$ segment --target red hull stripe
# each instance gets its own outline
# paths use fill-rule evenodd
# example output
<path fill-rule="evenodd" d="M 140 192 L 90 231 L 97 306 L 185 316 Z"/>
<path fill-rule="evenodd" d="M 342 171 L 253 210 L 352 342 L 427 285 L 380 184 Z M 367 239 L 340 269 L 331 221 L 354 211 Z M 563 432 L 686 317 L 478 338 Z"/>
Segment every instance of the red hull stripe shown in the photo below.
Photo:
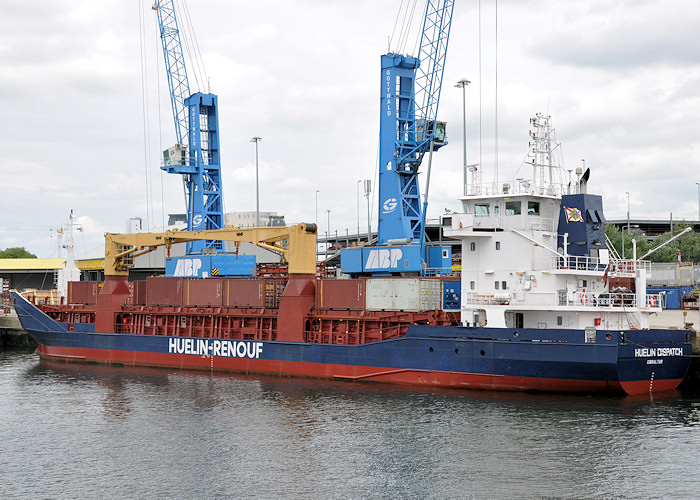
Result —
<path fill-rule="evenodd" d="M 480 390 L 570 392 L 616 392 L 632 394 L 644 394 L 652 391 L 672 390 L 680 383 L 681 379 L 627 382 L 523 377 L 470 373 L 417 370 L 273 360 L 242 358 L 230 358 L 150 352 L 96 349 L 41 345 L 39 350 L 43 358 L 111 365 L 144 366 L 245 373 L 256 373 L 330 379 L 371 381 L 397 384 Z"/>

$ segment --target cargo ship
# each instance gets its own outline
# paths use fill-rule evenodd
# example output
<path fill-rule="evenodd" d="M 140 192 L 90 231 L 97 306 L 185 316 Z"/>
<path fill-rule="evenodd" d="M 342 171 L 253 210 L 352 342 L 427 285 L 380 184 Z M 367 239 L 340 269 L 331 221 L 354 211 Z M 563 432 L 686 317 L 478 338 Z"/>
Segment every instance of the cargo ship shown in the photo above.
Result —
<path fill-rule="evenodd" d="M 41 358 L 74 362 L 250 373 L 483 390 L 642 394 L 676 389 L 688 369 L 691 352 L 691 331 L 649 329 L 649 316 L 661 310 L 660 296 L 645 292 L 650 262 L 619 258 L 606 243 L 601 196 L 586 193 L 587 171 L 574 183 L 555 183 L 552 163 L 534 155 L 532 180 L 486 186 L 473 182 L 471 192 L 461 199 L 463 212 L 443 214 L 441 224 L 445 237 L 461 240 L 461 279 L 454 292 L 452 278 L 411 276 L 328 279 L 316 273 L 316 225 L 307 223 L 289 227 L 105 235 L 105 282 L 72 282 L 68 304 L 36 306 L 13 291 L 13 303 L 23 327 L 37 341 Z M 219 278 L 151 277 L 144 281 L 128 282 L 128 274 L 135 256 L 162 246 L 203 239 L 254 243 L 282 254 L 285 272 L 251 278 Z M 539 115 L 532 121 L 535 151 L 545 152 L 554 149 L 548 118 Z M 458 295 L 457 310 L 445 308 L 447 295 Z"/>
<path fill-rule="evenodd" d="M 468 194 L 461 198 L 462 211 L 443 214 L 440 221 L 444 236 L 461 242 L 461 277 L 367 276 L 329 279 L 317 270 L 315 224 L 286 227 L 232 228 L 198 231 L 167 231 L 163 233 L 105 234 L 105 282 L 70 282 L 67 304 L 37 306 L 13 291 L 13 303 L 24 329 L 36 340 L 41 358 L 74 362 L 250 373 L 484 390 L 642 394 L 676 389 L 690 366 L 691 331 L 649 329 L 649 316 L 661 311 L 661 296 L 646 291 L 650 262 L 619 257 L 605 239 L 602 197 L 587 193 L 588 171 L 577 171 L 577 181 L 555 182 L 565 171 L 552 162 L 552 152 L 557 148 L 549 118 L 539 114 L 531 120 L 531 179 L 483 186 L 474 176 Z M 127 281 L 135 257 L 165 245 L 168 254 L 173 244 L 203 240 L 249 242 L 280 254 L 284 265 L 253 277 L 150 277 L 144 281 Z M 385 247 L 378 250 L 392 255 L 404 247 Z"/>
<path fill-rule="evenodd" d="M 551 305 L 549 315 L 566 317 L 566 326 L 550 327 L 543 316 L 533 325 L 533 316 L 541 307 L 509 304 L 503 293 L 465 294 L 461 323 L 455 324 L 454 317 L 423 298 L 439 295 L 442 280 L 417 278 L 320 279 L 313 275 L 292 273 L 287 280 L 263 278 L 152 278 L 130 287 L 124 276 L 106 276 L 94 303 L 44 307 L 46 313 L 14 291 L 14 306 L 24 329 L 37 341 L 41 358 L 74 362 L 254 373 L 484 390 L 643 393 L 675 389 L 682 379 L 690 359 L 689 332 L 644 329 L 611 322 L 615 314 L 630 318 L 641 309 L 652 309 L 650 303 L 639 309 L 626 294 L 597 294 L 597 305 L 581 303 L 577 294 L 572 305 Z M 191 304 L 188 297 L 210 297 L 208 304 Z M 414 304 L 411 310 L 399 310 L 400 304 Z M 467 272 L 464 279 L 469 289 L 470 277 Z"/>

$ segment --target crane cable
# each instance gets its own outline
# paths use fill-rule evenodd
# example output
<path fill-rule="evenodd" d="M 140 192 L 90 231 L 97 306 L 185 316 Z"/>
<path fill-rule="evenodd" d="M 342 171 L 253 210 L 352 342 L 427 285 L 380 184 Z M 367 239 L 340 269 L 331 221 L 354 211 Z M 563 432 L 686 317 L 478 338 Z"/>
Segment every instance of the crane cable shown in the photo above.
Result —
<path fill-rule="evenodd" d="M 399 18 L 403 15 L 401 22 L 401 27 L 398 34 L 398 40 L 394 52 L 399 53 L 405 52 L 407 43 L 411 32 L 411 27 L 416 10 L 418 0 L 414 0 L 411 4 L 411 0 L 407 0 L 406 3 L 402 0 L 401 4 L 398 11 L 391 37 L 389 41 L 390 49 L 396 33 L 396 28 L 399 23 Z M 416 40 L 416 47 L 418 43 Z"/>
<path fill-rule="evenodd" d="M 161 89 L 160 64 L 158 64 L 160 48 L 157 43 L 154 46 L 155 51 L 156 71 L 157 76 L 156 80 L 158 109 L 158 133 L 159 151 L 163 151 L 163 138 L 162 133 L 163 129 L 162 124 Z M 159 168 L 160 174 L 161 206 L 161 222 L 163 230 L 166 228 L 165 220 L 164 184 L 165 171 Z M 157 14 L 154 18 L 155 33 L 159 34 L 159 23 Z"/>
<path fill-rule="evenodd" d="M 398 23 L 401 11 L 403 7 L 404 0 L 402 0 L 398 11 L 396 17 L 393 29 L 391 34 L 389 38 L 389 44 L 388 51 L 391 52 L 391 43 L 396 32 L 396 30 Z"/>
<path fill-rule="evenodd" d="M 150 228 L 150 218 L 149 214 L 152 207 L 151 199 L 149 195 L 150 183 L 150 167 L 149 152 L 151 148 L 148 127 L 149 120 L 148 111 L 147 74 L 146 56 L 144 42 L 144 37 L 145 29 L 142 11 L 144 7 L 142 2 L 138 2 L 138 7 L 140 56 L 141 76 L 142 112 L 143 137 L 144 145 L 144 165 L 146 181 L 146 209 L 147 227 Z"/>
<path fill-rule="evenodd" d="M 197 38 L 186 1 L 183 0 L 184 12 L 185 13 L 186 27 L 189 30 L 194 50 L 196 56 L 193 63 L 197 65 L 202 81 L 207 83 L 207 88 L 202 87 L 203 91 L 210 92 L 209 85 L 208 86 L 209 79 L 201 53 Z"/>
<path fill-rule="evenodd" d="M 180 2 L 174 2 L 174 8 L 177 9 L 177 16 L 181 21 L 180 38 L 191 64 L 191 73 L 194 75 L 197 86 L 200 91 L 208 91 L 208 88 L 204 88 L 207 83 L 208 77 L 204 65 L 196 35 L 186 2 L 185 0 L 180 0 Z"/>

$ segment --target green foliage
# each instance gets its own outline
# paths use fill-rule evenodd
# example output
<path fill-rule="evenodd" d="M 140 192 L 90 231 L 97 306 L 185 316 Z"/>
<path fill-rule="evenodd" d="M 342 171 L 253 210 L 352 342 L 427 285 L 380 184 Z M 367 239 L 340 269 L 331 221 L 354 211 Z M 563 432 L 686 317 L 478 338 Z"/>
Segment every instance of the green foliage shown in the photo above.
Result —
<path fill-rule="evenodd" d="M 689 224 L 678 224 L 674 226 L 673 233 L 669 232 L 659 235 L 649 242 L 645 235 L 619 231 L 613 224 L 606 224 L 605 233 L 618 253 L 622 256 L 622 242 L 624 237 L 625 256 L 628 260 L 632 258 L 633 239 L 637 240 L 637 257 L 639 258 L 652 249 L 657 247 L 690 226 Z M 644 259 L 653 262 L 676 262 L 679 248 L 682 262 L 700 263 L 700 233 L 689 232 L 660 249 L 655 251 Z"/>
<path fill-rule="evenodd" d="M 12 247 L 4 250 L 0 250 L 0 258 L 6 259 L 11 258 L 37 258 L 36 255 L 32 254 L 22 247 Z"/>

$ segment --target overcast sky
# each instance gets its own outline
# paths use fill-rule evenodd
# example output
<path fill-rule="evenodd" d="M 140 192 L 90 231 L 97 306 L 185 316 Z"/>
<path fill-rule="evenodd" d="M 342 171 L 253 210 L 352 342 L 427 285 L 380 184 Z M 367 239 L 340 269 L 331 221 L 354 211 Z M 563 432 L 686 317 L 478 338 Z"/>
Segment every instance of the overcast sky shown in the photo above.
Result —
<path fill-rule="evenodd" d="M 481 0 L 481 77 L 479 73 L 479 2 L 456 1 L 438 118 L 448 122 L 448 144 L 434 156 L 429 218 L 458 207 L 462 175 L 462 92 L 453 85 L 462 77 L 474 82 L 467 88 L 468 162 L 481 162 L 485 181 L 493 180 L 497 88 L 498 167 L 500 181 L 512 180 L 527 150 L 529 118 L 538 112 L 551 114 L 567 169 L 575 169 L 585 159 L 592 172 L 588 191 L 602 194 L 608 218 L 626 216 L 628 191 L 632 217 L 697 218 L 700 171 L 700 5 L 696 0 L 572 1 L 500 1 Z M 75 239 L 78 253 L 103 245 L 103 232 L 124 232 L 127 218 L 138 216 L 154 228 L 170 213 L 184 213 L 185 205 L 180 177 L 159 171 L 160 151 L 176 142 L 151 1 L 0 0 L 2 27 L 0 31 L 0 248 L 22 246 L 42 257 L 56 256 L 56 232 L 72 209 L 85 230 Z M 219 96 L 224 201 L 226 212 L 255 210 L 255 149 L 249 138 L 260 135 L 260 209 L 284 214 L 288 223 L 316 220 L 315 194 L 318 189 L 319 233 L 326 233 L 329 209 L 331 232 L 357 231 L 357 180 L 376 177 L 379 117 L 379 61 L 387 46 L 401 2 L 397 0 L 323 0 L 273 1 L 199 0 L 188 4 L 212 91 Z M 360 198 L 360 228 L 366 228 L 366 199 Z M 141 73 L 140 44 L 145 44 L 146 74 Z M 144 108 L 147 112 L 147 130 L 144 134 Z M 140 15 L 146 30 L 140 35 Z"/>

